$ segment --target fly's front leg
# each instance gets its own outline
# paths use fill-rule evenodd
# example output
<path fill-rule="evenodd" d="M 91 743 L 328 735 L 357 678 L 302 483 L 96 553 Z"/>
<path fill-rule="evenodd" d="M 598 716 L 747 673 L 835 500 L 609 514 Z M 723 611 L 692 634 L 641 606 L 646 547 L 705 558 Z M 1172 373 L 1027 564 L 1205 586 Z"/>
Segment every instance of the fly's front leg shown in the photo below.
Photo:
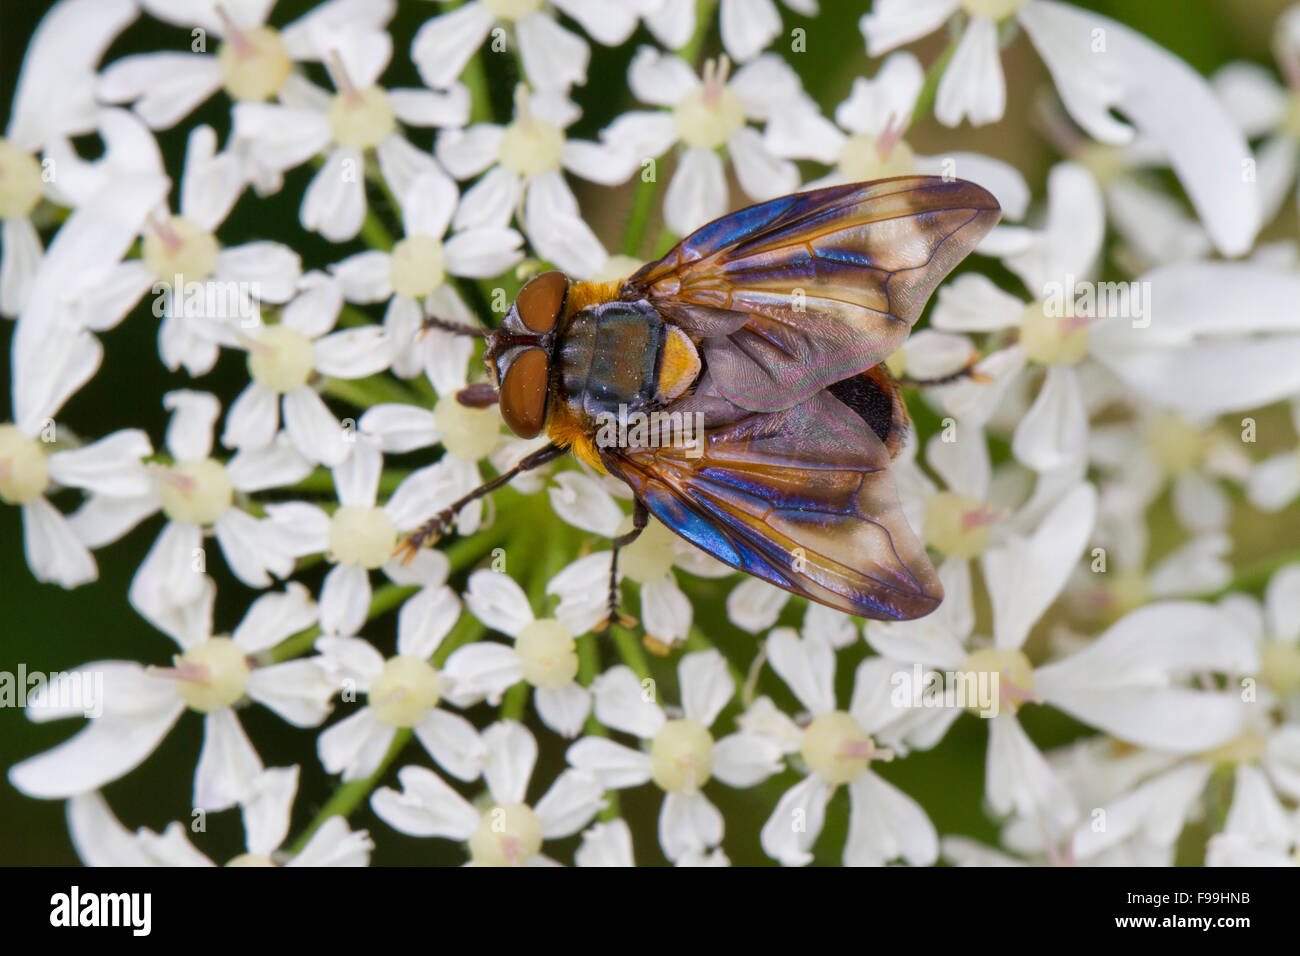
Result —
<path fill-rule="evenodd" d="M 421 547 L 435 543 L 451 526 L 461 509 L 507 483 L 518 475 L 547 463 L 565 454 L 566 449 L 554 444 L 550 444 L 524 457 L 517 465 L 462 497 L 407 536 L 394 551 L 394 556 L 400 555 L 404 563 L 409 563 Z"/>
<path fill-rule="evenodd" d="M 608 600 L 608 616 L 598 630 L 605 630 L 610 623 L 619 620 L 618 612 L 619 594 L 617 575 L 618 558 L 620 549 L 629 545 L 637 539 L 648 523 L 648 510 L 640 499 L 635 499 L 633 515 L 633 526 L 631 530 L 614 538 L 612 542 L 612 554 L 609 581 Z"/>

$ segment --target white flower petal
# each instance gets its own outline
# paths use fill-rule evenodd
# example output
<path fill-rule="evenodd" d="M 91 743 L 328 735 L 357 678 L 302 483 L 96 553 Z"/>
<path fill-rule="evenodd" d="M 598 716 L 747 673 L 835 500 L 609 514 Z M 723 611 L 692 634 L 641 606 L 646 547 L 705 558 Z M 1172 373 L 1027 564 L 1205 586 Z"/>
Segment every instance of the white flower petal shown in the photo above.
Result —
<path fill-rule="evenodd" d="M 204 741 L 196 770 L 194 790 L 194 806 L 201 809 L 217 811 L 231 807 L 248 793 L 252 782 L 263 769 L 262 763 L 234 713 L 229 707 L 206 715 L 204 719 Z"/>
<path fill-rule="evenodd" d="M 432 708 L 415 728 L 415 734 L 430 755 L 444 770 L 461 780 L 468 781 L 476 779 L 482 771 L 488 755 L 487 746 L 471 723 L 463 717 L 438 708 Z"/>

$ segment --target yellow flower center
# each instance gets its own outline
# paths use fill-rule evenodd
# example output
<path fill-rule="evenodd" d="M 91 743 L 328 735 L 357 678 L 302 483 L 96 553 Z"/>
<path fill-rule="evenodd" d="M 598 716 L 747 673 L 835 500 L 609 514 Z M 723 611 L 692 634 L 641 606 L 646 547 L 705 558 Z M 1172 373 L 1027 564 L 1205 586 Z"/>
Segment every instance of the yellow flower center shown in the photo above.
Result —
<path fill-rule="evenodd" d="M 162 510 L 171 520 L 187 524 L 210 525 L 233 504 L 233 485 L 222 463 L 210 459 L 180 462 L 171 467 L 159 469 L 159 491 Z"/>
<path fill-rule="evenodd" d="M 1161 413 L 1146 427 L 1144 437 L 1147 448 L 1159 465 L 1169 474 L 1177 475 L 1193 469 L 1201 460 L 1204 446 L 1203 436 L 1200 430 L 1180 416 L 1168 413 Z"/>
<path fill-rule="evenodd" d="M 628 277 L 639 269 L 644 264 L 642 260 L 622 254 L 616 254 L 610 256 L 602 267 L 592 277 L 592 281 L 599 282 L 608 282 Z"/>
<path fill-rule="evenodd" d="M 825 781 L 833 785 L 847 784 L 860 777 L 867 769 L 872 758 L 892 759 L 892 753 L 876 749 L 872 739 L 849 713 L 841 710 L 818 715 L 803 732 L 800 748 L 804 763 Z"/>
<path fill-rule="evenodd" d="M 1300 646 L 1274 641 L 1264 641 L 1260 647 L 1261 657 L 1260 678 L 1264 683 L 1280 693 L 1287 694 L 1300 691 Z"/>
<path fill-rule="evenodd" d="M 976 557 L 985 551 L 989 544 L 994 517 L 992 511 L 981 502 L 953 491 L 940 491 L 927 501 L 923 532 L 927 543 L 945 555 L 965 559 Z"/>
<path fill-rule="evenodd" d="M 915 168 L 915 156 L 910 146 L 904 141 L 900 140 L 892 144 L 881 144 L 879 138 L 870 134 L 860 133 L 848 138 L 841 148 L 838 164 L 843 175 L 851 181 L 865 181 L 911 174 Z"/>
<path fill-rule="evenodd" d="M 440 398 L 434 409 L 435 424 L 440 433 L 442 443 L 447 452 L 458 458 L 468 461 L 477 461 L 485 457 L 495 449 L 500 437 L 500 420 L 498 412 L 494 408 L 478 409 L 466 407 L 458 402 L 453 394 Z"/>
<path fill-rule="evenodd" d="M 577 673 L 579 662 L 574 638 L 567 628 L 556 620 L 547 618 L 534 621 L 523 628 L 516 639 L 515 648 L 518 657 L 523 678 L 535 687 L 554 689 L 565 686 L 572 682 Z"/>
<path fill-rule="evenodd" d="M 226 863 L 226 867 L 240 868 L 241 867 L 276 867 L 275 863 L 267 857 L 245 853 L 236 856 Z"/>
<path fill-rule="evenodd" d="M 532 117 L 526 117 L 516 120 L 506 127 L 499 146 L 499 160 L 507 168 L 521 176 L 531 176 L 550 170 L 559 168 L 560 158 L 564 143 L 564 132 L 554 125 Z"/>
<path fill-rule="evenodd" d="M 659 521 L 651 521 L 643 530 L 639 537 L 619 552 L 619 569 L 628 579 L 644 584 L 659 580 L 671 570 L 675 558 L 674 535 Z M 629 517 L 624 519 L 618 533 L 623 534 L 631 529 L 632 521 Z"/>
<path fill-rule="evenodd" d="M 394 290 L 397 294 L 412 298 L 420 298 L 434 291 L 444 283 L 446 277 L 442 242 L 433 237 L 424 235 L 415 235 L 396 242 L 390 260 L 390 280 Z"/>
<path fill-rule="evenodd" d="M 396 129 L 395 115 L 385 91 L 381 87 L 373 86 L 364 90 L 346 89 L 336 94 L 331 100 L 328 116 L 333 138 L 337 144 L 362 150 L 375 147 Z"/>
<path fill-rule="evenodd" d="M 234 100 L 257 102 L 268 100 L 278 93 L 291 72 L 292 64 L 279 33 L 270 27 L 261 26 L 249 29 L 235 29 L 221 45 L 217 54 L 224 87 Z"/>
<path fill-rule="evenodd" d="M 1027 657 L 1019 650 L 989 647 L 972 652 L 961 667 L 961 673 L 971 679 L 975 688 L 985 687 L 997 695 L 999 707 L 1009 709 L 1014 713 L 1023 702 L 1038 700 L 1032 695 L 1033 679 L 1033 667 Z M 980 713 L 985 701 L 981 701 L 982 694 L 977 693 L 967 706 L 972 712 Z"/>
<path fill-rule="evenodd" d="M 484 813 L 479 827 L 469 839 L 471 862 L 476 866 L 522 866 L 540 851 L 542 842 L 542 829 L 540 820 L 531 808 L 521 803 L 512 803 L 492 807 Z"/>
<path fill-rule="evenodd" d="M 1022 314 L 1019 330 L 1019 341 L 1031 360 L 1041 365 L 1064 364 L 1076 364 L 1088 354 L 1090 335 L 1087 318 L 1069 314 L 1073 309 L 1073 303 L 1065 303 L 1061 315 L 1052 314 L 1053 310 L 1044 301 L 1036 301 L 1028 305 Z"/>
<path fill-rule="evenodd" d="M 656 734 L 651 744 L 652 776 L 655 783 L 664 791 L 692 795 L 711 778 L 713 739 L 709 731 L 699 722 L 688 719 L 668 720 Z"/>
<path fill-rule="evenodd" d="M 1265 753 L 1268 744 L 1263 736 L 1254 730 L 1248 730 L 1239 736 L 1218 747 L 1203 753 L 1202 758 L 1215 765 L 1235 765 L 1257 763 Z"/>
<path fill-rule="evenodd" d="M 28 436 L 14 424 L 0 425 L 0 500 L 11 505 L 20 505 L 28 503 L 40 497 L 49 485 L 49 464 L 41 442 Z"/>
<path fill-rule="evenodd" d="M 481 0 L 483 6 L 499 20 L 512 21 L 517 21 L 535 12 L 541 8 L 543 0 Z"/>
<path fill-rule="evenodd" d="M 289 327 L 277 325 L 263 328 L 249 344 L 247 362 L 249 373 L 253 380 L 276 393 L 286 393 L 305 384 L 314 370 L 314 356 L 311 341 L 301 333 Z"/>
<path fill-rule="evenodd" d="M 996 21 L 1000 21 L 1012 15 L 1028 2 L 1028 0 L 961 0 L 961 6 L 971 17 L 984 17 Z"/>
<path fill-rule="evenodd" d="M 1090 142 L 1080 149 L 1076 157 L 1078 161 L 1089 170 L 1100 183 L 1107 183 L 1129 168 L 1129 161 L 1123 150 L 1116 147 L 1094 142 Z"/>
<path fill-rule="evenodd" d="M 176 690 L 189 707 L 201 713 L 209 713 L 227 708 L 243 697 L 250 670 L 246 657 L 242 650 L 228 637 L 214 637 L 190 649 L 175 659 Z"/>
<path fill-rule="evenodd" d="M 713 90 L 706 84 L 689 93 L 674 109 L 674 122 L 679 138 L 689 147 L 716 149 L 727 143 L 731 136 L 744 125 L 745 115 L 744 105 L 738 94 L 723 85 Z"/>
<path fill-rule="evenodd" d="M 1282 132 L 1300 140 L 1300 90 L 1291 90 L 1288 95 L 1287 103 L 1280 126 Z"/>
<path fill-rule="evenodd" d="M 0 136 L 0 219 L 19 218 L 27 215 L 41 200 L 43 189 L 41 167 L 36 158 Z"/>
<path fill-rule="evenodd" d="M 214 273 L 220 247 L 214 235 L 182 216 L 172 216 L 164 221 L 154 221 L 144 236 L 142 254 L 144 263 L 158 280 L 175 286 L 204 280 Z"/>
<path fill-rule="evenodd" d="M 429 710 L 437 705 L 440 699 L 439 675 L 431 664 L 419 657 L 408 655 L 399 655 L 386 660 L 382 672 L 372 681 L 368 694 L 368 703 L 377 719 L 386 725 L 403 728 L 414 727 L 422 721 Z"/>
<path fill-rule="evenodd" d="M 367 569 L 379 568 L 390 559 L 397 542 L 397 532 L 390 518 L 382 508 L 359 505 L 339 507 L 332 517 L 329 532 L 329 558 L 337 563 L 357 565 Z"/>

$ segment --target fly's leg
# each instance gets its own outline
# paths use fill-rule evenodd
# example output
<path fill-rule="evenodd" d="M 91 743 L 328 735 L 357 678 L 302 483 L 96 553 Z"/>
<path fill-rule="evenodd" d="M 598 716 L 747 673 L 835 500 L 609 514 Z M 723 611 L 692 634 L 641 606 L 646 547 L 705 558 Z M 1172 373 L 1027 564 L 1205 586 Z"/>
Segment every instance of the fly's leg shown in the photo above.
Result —
<path fill-rule="evenodd" d="M 459 511 L 468 504 L 481 498 L 510 481 L 519 474 L 541 466 L 565 454 L 566 449 L 554 444 L 550 444 L 524 457 L 517 465 L 464 496 L 426 522 L 406 537 L 394 551 L 394 556 L 400 555 L 404 564 L 411 561 L 420 548 L 435 543 L 450 527 Z"/>
<path fill-rule="evenodd" d="M 633 526 L 631 530 L 613 539 L 611 564 L 608 586 L 608 616 L 599 629 L 604 631 L 612 621 L 620 620 L 618 613 L 619 595 L 617 570 L 619 551 L 634 542 L 642 532 L 648 523 L 648 510 L 640 500 L 636 498 L 633 513 Z"/>
<path fill-rule="evenodd" d="M 938 386 L 951 384 L 964 379 L 968 379 L 978 384 L 987 384 L 992 381 L 989 376 L 975 370 L 974 366 L 981 356 L 976 355 L 963 367 L 955 372 L 946 375 L 923 379 L 904 377 L 896 380 L 896 384 L 903 388 L 917 388 Z"/>

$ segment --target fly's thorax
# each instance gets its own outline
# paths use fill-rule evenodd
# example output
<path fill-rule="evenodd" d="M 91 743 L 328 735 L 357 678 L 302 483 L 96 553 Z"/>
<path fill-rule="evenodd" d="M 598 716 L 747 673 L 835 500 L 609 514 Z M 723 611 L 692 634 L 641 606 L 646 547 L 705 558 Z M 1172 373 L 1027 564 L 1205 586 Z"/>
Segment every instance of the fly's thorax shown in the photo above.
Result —
<path fill-rule="evenodd" d="M 592 419 L 625 410 L 637 411 L 665 405 L 684 394 L 700 373 L 701 364 L 697 348 L 686 333 L 666 321 L 648 301 L 610 301 L 583 310 L 574 316 L 559 339 L 555 355 L 557 381 L 562 395 L 580 408 L 583 414 Z"/>

